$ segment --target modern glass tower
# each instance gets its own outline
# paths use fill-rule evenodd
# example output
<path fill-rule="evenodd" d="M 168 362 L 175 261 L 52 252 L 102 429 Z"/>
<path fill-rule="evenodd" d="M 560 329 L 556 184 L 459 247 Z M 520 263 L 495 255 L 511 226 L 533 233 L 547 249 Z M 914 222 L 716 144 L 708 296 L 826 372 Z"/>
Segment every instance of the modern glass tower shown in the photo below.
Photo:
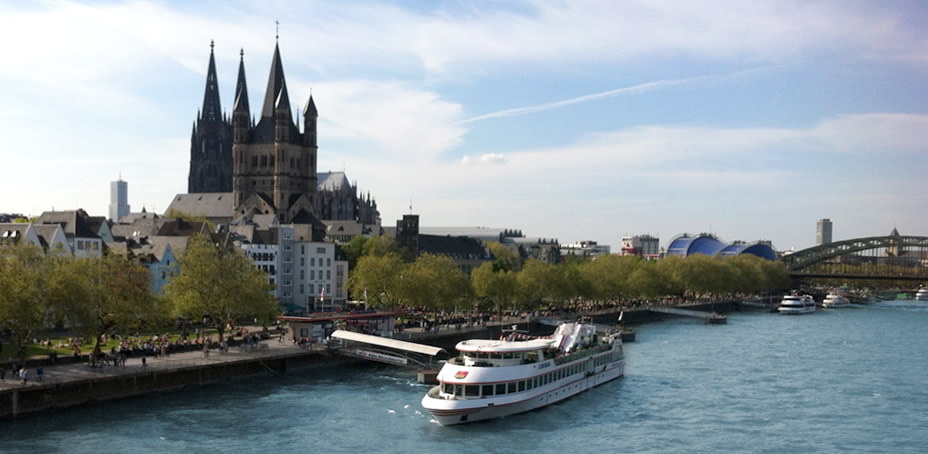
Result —
<path fill-rule="evenodd" d="M 117 223 L 119 219 L 129 214 L 130 208 L 127 199 L 127 182 L 120 179 L 111 183 L 109 214 L 110 220 Z"/>
<path fill-rule="evenodd" d="M 828 244 L 832 242 L 832 222 L 828 218 L 824 218 L 817 221 L 816 234 L 816 245 Z"/>

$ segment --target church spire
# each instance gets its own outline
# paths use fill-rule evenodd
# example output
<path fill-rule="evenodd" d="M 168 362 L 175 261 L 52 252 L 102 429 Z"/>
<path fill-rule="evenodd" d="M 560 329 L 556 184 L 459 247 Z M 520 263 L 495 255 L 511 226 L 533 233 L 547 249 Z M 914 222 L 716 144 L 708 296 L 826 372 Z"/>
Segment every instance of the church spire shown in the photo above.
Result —
<path fill-rule="evenodd" d="M 245 71 L 243 58 L 244 52 L 242 48 L 240 51 L 240 64 L 238 72 L 238 76 L 234 101 L 233 112 L 237 112 L 241 111 L 247 114 L 246 117 L 250 115 Z"/>
<path fill-rule="evenodd" d="M 209 62 L 207 78 L 205 90 L 202 111 L 201 109 L 202 120 L 214 122 L 220 122 L 222 113 L 218 88 L 218 81 L 215 62 L 214 51 L 214 41 L 211 40 L 210 49 L 211 47 Z"/>
<path fill-rule="evenodd" d="M 279 47 L 276 43 L 270 71 L 261 116 L 274 118 L 278 98 L 282 91 L 286 94 L 286 85 L 279 49 Z M 289 99 L 286 104 L 289 106 Z"/>

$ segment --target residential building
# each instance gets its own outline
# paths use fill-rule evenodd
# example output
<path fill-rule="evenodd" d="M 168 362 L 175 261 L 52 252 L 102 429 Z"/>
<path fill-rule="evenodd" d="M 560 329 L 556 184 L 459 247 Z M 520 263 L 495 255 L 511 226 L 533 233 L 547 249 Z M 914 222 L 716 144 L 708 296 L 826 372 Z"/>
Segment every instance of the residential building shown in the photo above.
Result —
<path fill-rule="evenodd" d="M 88 221 L 89 216 L 83 209 L 67 211 L 46 211 L 35 220 L 35 224 L 51 225 L 56 224 L 60 225 L 68 242 L 70 249 L 75 257 L 99 257 L 103 255 L 104 242 L 96 232 L 92 230 Z"/>
<path fill-rule="evenodd" d="M 560 247 L 561 256 L 565 258 L 569 256 L 584 257 L 593 257 L 601 255 L 609 255 L 611 249 L 609 245 L 600 245 L 595 241 L 586 240 L 571 244 L 562 244 Z"/>
<path fill-rule="evenodd" d="M 622 238 L 621 255 L 635 255 L 650 259 L 655 259 L 660 257 L 661 251 L 660 252 L 659 238 L 648 234 L 643 235 L 625 236 Z"/>

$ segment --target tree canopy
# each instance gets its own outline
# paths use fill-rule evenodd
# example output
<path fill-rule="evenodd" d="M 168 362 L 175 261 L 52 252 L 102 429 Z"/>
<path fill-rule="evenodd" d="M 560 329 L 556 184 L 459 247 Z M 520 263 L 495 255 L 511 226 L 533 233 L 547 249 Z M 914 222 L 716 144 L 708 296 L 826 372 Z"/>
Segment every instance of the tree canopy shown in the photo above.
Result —
<path fill-rule="evenodd" d="M 222 342 L 226 324 L 233 321 L 257 319 L 259 323 L 265 323 L 278 312 L 278 305 L 271 292 L 274 288 L 268 283 L 266 274 L 254 267 L 253 262 L 238 251 L 212 244 L 206 235 L 194 235 L 190 239 L 184 253 L 179 259 L 179 272 L 164 286 L 164 293 L 173 304 L 174 310 L 186 318 L 197 319 L 205 316 L 216 329 Z"/>

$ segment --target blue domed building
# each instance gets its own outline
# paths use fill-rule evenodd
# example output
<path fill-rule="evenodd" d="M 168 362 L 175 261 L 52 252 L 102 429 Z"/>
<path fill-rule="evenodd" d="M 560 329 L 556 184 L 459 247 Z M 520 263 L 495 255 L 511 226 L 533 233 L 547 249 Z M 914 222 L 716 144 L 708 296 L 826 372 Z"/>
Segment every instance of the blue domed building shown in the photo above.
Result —
<path fill-rule="evenodd" d="M 776 259 L 776 253 L 768 244 L 761 242 L 750 243 L 738 242 L 727 244 L 710 234 L 705 234 L 692 235 L 684 233 L 674 238 L 667 249 L 666 256 L 680 256 L 684 257 L 694 254 L 702 254 L 708 256 L 715 256 L 724 257 L 742 254 L 750 254 L 771 261 Z"/>

